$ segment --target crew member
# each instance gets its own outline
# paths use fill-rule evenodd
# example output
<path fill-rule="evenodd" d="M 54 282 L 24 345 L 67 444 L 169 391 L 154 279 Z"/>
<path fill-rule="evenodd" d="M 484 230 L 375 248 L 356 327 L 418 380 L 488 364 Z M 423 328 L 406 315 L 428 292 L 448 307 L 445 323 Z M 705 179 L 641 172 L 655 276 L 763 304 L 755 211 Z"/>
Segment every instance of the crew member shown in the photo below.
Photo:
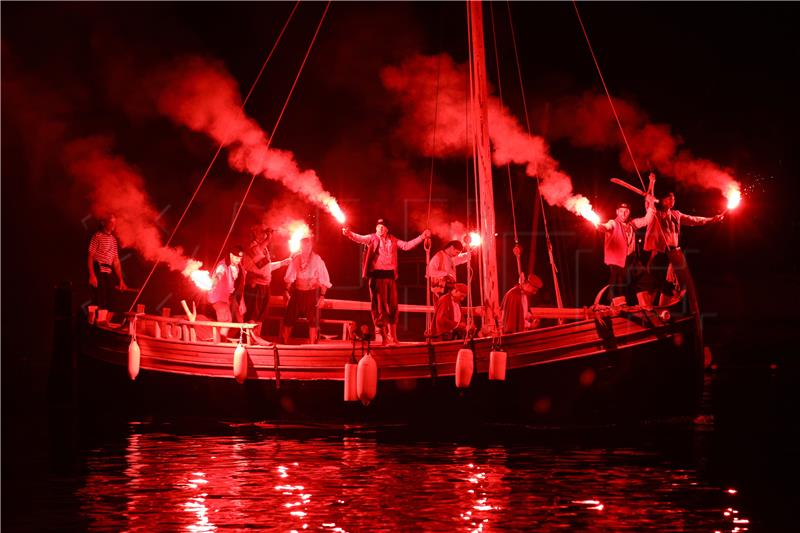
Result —
<path fill-rule="evenodd" d="M 431 259 L 427 267 L 426 277 L 430 279 L 431 288 L 434 298 L 434 302 L 445 293 L 450 290 L 456 282 L 456 266 L 468 262 L 470 258 L 470 253 L 474 248 L 469 251 L 463 251 L 465 246 L 458 240 L 452 240 L 445 245 L 443 249 L 437 252 Z"/>
<path fill-rule="evenodd" d="M 647 265 L 647 270 L 656 279 L 657 289 L 661 290 L 661 305 L 667 304 L 672 298 L 679 299 L 683 296 L 691 281 L 687 263 L 679 245 L 680 230 L 682 225 L 691 226 L 700 226 L 721 221 L 725 217 L 722 213 L 712 217 L 694 216 L 685 214 L 675 209 L 675 196 L 673 192 L 669 192 L 660 199 L 659 208 L 648 225 L 645 237 L 644 250 L 652 252 Z M 679 292 L 675 293 L 676 287 Z"/>
<path fill-rule="evenodd" d="M 319 255 L 314 252 L 311 237 L 304 237 L 301 241 L 301 251 L 292 258 L 284 278 L 286 285 L 289 289 L 287 309 L 281 331 L 282 343 L 287 343 L 292 329 L 298 318 L 304 317 L 308 320 L 309 340 L 313 345 L 318 339 L 319 310 L 323 303 L 326 292 L 332 286 L 325 263 Z"/>
<path fill-rule="evenodd" d="M 292 258 L 287 258 L 281 261 L 272 261 L 269 249 L 273 230 L 264 224 L 256 224 L 251 229 L 252 241 L 246 250 L 242 263 L 246 273 L 245 300 L 247 311 L 245 318 L 250 322 L 257 323 L 254 333 L 258 336 L 265 330 L 270 296 L 270 285 L 273 271 L 290 264 Z"/>
<path fill-rule="evenodd" d="M 530 274 L 526 278 L 521 274 L 522 281 L 513 287 L 504 295 L 501 306 L 502 310 L 502 328 L 504 334 L 520 332 L 535 327 L 537 321 L 532 316 L 530 311 L 531 299 L 539 290 L 543 285 L 542 280 L 534 274 Z"/>
<path fill-rule="evenodd" d="M 450 291 L 438 299 L 434 307 L 434 318 L 431 327 L 430 335 L 432 339 L 439 340 L 451 340 L 454 338 L 463 337 L 466 331 L 466 326 L 462 310 L 460 305 L 467 293 L 468 289 L 466 285 L 462 283 L 455 283 Z"/>
<path fill-rule="evenodd" d="M 626 203 L 619 203 L 616 210 L 616 218 L 598 225 L 597 229 L 605 233 L 604 254 L 604 262 L 610 268 L 609 289 L 609 298 L 612 303 L 617 304 L 627 303 L 632 287 L 632 275 L 631 268 L 636 256 L 635 252 L 636 248 L 635 244 L 636 230 L 649 225 L 655 215 L 655 198 L 648 194 L 645 202 L 646 216 L 630 220 L 630 206 Z"/>
<path fill-rule="evenodd" d="M 208 300 L 214 309 L 217 322 L 241 322 L 241 316 L 244 312 L 244 302 L 236 296 L 236 292 L 241 288 L 244 275 L 241 271 L 241 264 L 244 254 L 242 245 L 233 245 L 229 248 L 227 256 L 218 263 L 214 271 L 212 281 L 212 288 L 208 293 Z M 222 337 L 226 337 L 230 328 L 224 327 L 219 329 Z"/>
<path fill-rule="evenodd" d="M 88 253 L 89 284 L 92 289 L 92 302 L 100 308 L 109 309 L 111 302 L 112 291 L 116 286 L 112 274 L 115 273 L 119 281 L 118 290 L 128 290 L 123 278 L 118 249 L 118 242 L 116 237 L 113 233 L 116 227 L 116 217 L 112 214 L 102 220 L 101 229 L 94 233 L 89 244 Z"/>
<path fill-rule="evenodd" d="M 383 344 L 397 344 L 396 332 L 398 316 L 398 303 L 396 282 L 398 275 L 398 265 L 397 252 L 398 248 L 405 251 L 411 250 L 432 234 L 427 228 L 422 234 L 409 241 L 402 241 L 389 233 L 389 223 L 382 218 L 377 220 L 375 233 L 367 235 L 357 234 L 346 228 L 342 228 L 342 234 L 354 241 L 362 244 L 367 247 L 362 270 L 362 275 L 369 283 L 372 317 L 375 329 L 381 332 Z"/>

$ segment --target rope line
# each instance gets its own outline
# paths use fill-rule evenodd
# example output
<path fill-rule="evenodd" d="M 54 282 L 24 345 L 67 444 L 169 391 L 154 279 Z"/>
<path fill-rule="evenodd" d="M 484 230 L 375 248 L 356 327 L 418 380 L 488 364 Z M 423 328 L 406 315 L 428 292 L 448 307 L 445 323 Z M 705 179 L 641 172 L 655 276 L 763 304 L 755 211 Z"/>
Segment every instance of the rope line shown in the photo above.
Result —
<path fill-rule="evenodd" d="M 602 84 L 614 116 L 635 170 L 642 186 L 642 190 L 647 190 L 625 133 L 608 88 L 603 76 L 601 69 L 579 11 L 576 0 L 573 0 L 573 5 L 582 31 Z"/>
<path fill-rule="evenodd" d="M 267 141 L 266 149 L 269 149 L 278 127 L 281 122 L 298 82 L 323 23 L 330 6 L 332 0 L 328 0 L 324 11 L 317 26 L 314 34 L 288 94 L 275 124 Z M 216 265 L 224 251 L 233 229 L 244 206 L 257 176 L 257 174 L 253 174 L 240 204 L 229 227 L 228 231 L 213 265 Z"/>
<path fill-rule="evenodd" d="M 216 151 L 183 211 L 178 221 L 174 227 L 169 237 L 165 243 L 165 247 L 169 246 L 177 231 L 200 190 L 223 148 L 227 142 L 220 143 Z M 244 109 L 255 87 L 259 81 L 266 67 L 273 55 L 301 1 L 297 0 L 294 6 L 282 28 L 256 77 L 251 85 L 250 89 L 240 108 Z M 156 260 L 128 310 L 129 314 L 137 303 L 144 289 L 150 280 L 160 261 Z"/>
<path fill-rule="evenodd" d="M 489 2 L 492 33 L 494 47 L 495 61 L 497 76 L 498 94 L 501 107 L 504 106 L 503 92 L 501 78 L 499 52 L 497 42 L 493 4 Z M 515 212 L 515 202 L 510 167 L 510 163 L 506 163 L 508 181 L 510 202 L 514 234 L 514 240 L 515 244 L 519 243 L 518 237 L 517 224 Z M 518 261 L 518 274 L 521 274 L 521 268 Z"/>
<path fill-rule="evenodd" d="M 542 195 L 538 176 L 536 182 L 537 194 L 541 212 L 542 222 L 551 268 L 557 307 L 562 309 L 563 305 L 558 278 L 558 271 L 552 251 L 552 244 L 550 236 L 548 221 L 544 205 L 544 200 Z M 509 25 L 513 46 L 521 95 L 525 117 L 526 125 L 529 136 L 532 135 L 527 104 L 516 39 L 516 34 L 514 28 L 510 2 L 507 0 L 506 3 L 509 20 Z"/>

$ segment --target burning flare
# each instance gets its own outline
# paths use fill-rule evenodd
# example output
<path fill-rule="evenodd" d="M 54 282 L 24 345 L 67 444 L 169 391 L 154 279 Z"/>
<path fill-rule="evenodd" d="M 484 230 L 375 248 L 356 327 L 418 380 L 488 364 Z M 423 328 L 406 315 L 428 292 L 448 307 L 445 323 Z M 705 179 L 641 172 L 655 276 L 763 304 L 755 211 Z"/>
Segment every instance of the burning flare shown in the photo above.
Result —
<path fill-rule="evenodd" d="M 601 221 L 600 217 L 593 209 L 588 199 L 580 195 L 575 196 L 569 200 L 573 200 L 569 209 L 575 212 L 590 222 L 596 227 Z"/>
<path fill-rule="evenodd" d="M 307 224 L 303 222 L 296 221 L 289 224 L 290 239 L 289 240 L 289 247 L 290 253 L 294 254 L 300 251 L 300 241 L 305 237 L 310 236 L 310 229 Z"/>
<path fill-rule="evenodd" d="M 467 235 L 466 242 L 470 247 L 479 247 L 482 242 L 481 235 L 477 232 L 471 232 Z"/>
<path fill-rule="evenodd" d="M 725 194 L 726 198 L 728 199 L 727 208 L 729 210 L 735 209 L 740 205 L 742 197 L 741 192 L 735 185 L 731 185 Z"/>
<path fill-rule="evenodd" d="M 207 291 L 211 290 L 213 286 L 213 281 L 208 270 L 199 270 L 202 266 L 202 262 L 193 259 L 189 259 L 186 267 L 181 274 L 191 279 L 200 290 Z"/>

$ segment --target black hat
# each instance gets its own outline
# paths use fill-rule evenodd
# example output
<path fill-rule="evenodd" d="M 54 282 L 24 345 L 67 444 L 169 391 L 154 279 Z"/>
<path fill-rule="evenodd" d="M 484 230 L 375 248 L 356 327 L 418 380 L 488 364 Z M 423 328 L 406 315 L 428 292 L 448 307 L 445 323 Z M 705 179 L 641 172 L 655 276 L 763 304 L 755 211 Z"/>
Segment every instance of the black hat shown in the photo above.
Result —
<path fill-rule="evenodd" d="M 229 247 L 229 253 L 233 255 L 241 257 L 244 255 L 244 251 L 242 246 L 238 244 L 234 244 Z"/>
<path fill-rule="evenodd" d="M 620 202 L 617 206 L 617 209 L 621 208 L 625 208 L 630 210 L 630 205 L 624 202 Z"/>
<path fill-rule="evenodd" d="M 461 241 L 457 240 L 453 240 L 447 243 L 446 243 L 443 249 L 448 249 L 446 248 L 452 247 L 456 248 L 459 252 L 463 251 L 463 244 Z"/>
<path fill-rule="evenodd" d="M 387 220 L 383 218 L 379 218 L 376 223 L 376 227 L 378 225 L 382 225 L 386 227 L 388 230 L 390 227 L 390 225 Z"/>

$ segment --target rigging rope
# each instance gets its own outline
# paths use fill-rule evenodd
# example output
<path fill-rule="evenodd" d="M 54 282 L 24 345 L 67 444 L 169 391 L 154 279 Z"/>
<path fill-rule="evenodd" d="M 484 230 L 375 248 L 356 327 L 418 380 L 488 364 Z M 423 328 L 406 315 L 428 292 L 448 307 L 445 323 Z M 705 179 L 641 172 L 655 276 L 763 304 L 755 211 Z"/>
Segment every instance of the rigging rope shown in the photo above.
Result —
<path fill-rule="evenodd" d="M 563 304 L 557 275 L 558 271 L 555 262 L 552 250 L 552 244 L 542 195 L 538 177 L 535 179 L 537 190 L 546 243 L 551 266 L 557 307 L 562 308 Z M 519 57 L 511 11 L 510 2 L 507 0 L 506 4 L 509 20 L 509 27 L 512 40 L 523 107 L 528 135 L 532 136 L 529 116 L 525 94 L 520 62 Z"/>
<path fill-rule="evenodd" d="M 490 13 L 492 33 L 494 47 L 495 61 L 497 76 L 498 94 L 501 107 L 503 107 L 504 103 L 501 78 L 499 53 L 497 43 L 497 42 L 493 5 L 490 1 Z M 512 218 L 514 234 L 514 241 L 517 245 L 519 241 L 518 238 L 517 225 L 515 211 L 515 203 L 513 191 L 510 164 L 509 162 L 506 165 L 508 179 Z"/>
<path fill-rule="evenodd" d="M 618 115 L 608 88 L 605 81 L 598 61 L 581 17 L 579 11 L 576 0 L 573 0 L 573 5 L 582 31 L 602 84 L 614 116 L 635 170 L 642 186 L 642 190 L 647 190 L 625 133 Z"/>
<path fill-rule="evenodd" d="M 428 203 L 426 229 L 430 229 L 430 218 L 432 199 L 432 191 L 434 172 L 434 166 L 436 154 L 436 139 L 438 119 L 440 80 L 441 54 L 437 56 L 437 72 L 435 96 L 434 123 L 433 121 L 432 143 L 431 164 L 430 169 Z M 430 261 L 431 239 L 429 238 L 425 240 L 424 247 L 426 254 L 426 307 L 431 307 L 431 279 L 427 274 Z M 426 312 L 426 331 L 431 331 L 432 316 L 430 312 Z"/>
<path fill-rule="evenodd" d="M 209 173 L 227 141 L 220 143 L 211 161 L 206 169 L 166 242 L 165 247 L 169 246 L 176 233 Z M 251 86 L 249 91 L 242 103 L 241 108 L 243 110 L 247 103 L 255 87 L 259 81 L 266 67 L 274 53 L 297 9 L 301 0 L 297 0 L 294 6 L 276 39 Z M 156 259 L 149 273 L 133 301 L 128 311 L 130 313 L 137 303 L 145 287 L 151 278 L 160 261 Z"/>
<path fill-rule="evenodd" d="M 516 262 L 518 270 L 518 277 L 522 277 L 521 258 L 521 254 L 516 252 L 520 251 L 519 244 L 517 225 L 515 210 L 515 203 L 511 173 L 510 167 L 510 163 L 506 163 L 506 167 L 508 180 L 509 196 L 510 201 L 514 236 Z M 500 67 L 499 50 L 498 50 L 494 15 L 493 4 L 490 2 L 490 13 L 492 33 L 494 47 L 495 61 L 497 76 L 498 93 L 501 109 L 504 105 Z"/>
<path fill-rule="evenodd" d="M 273 138 L 287 108 L 301 74 L 304 68 L 330 6 L 332 0 L 328 0 L 325 8 L 299 69 L 274 126 L 268 139 L 267 138 L 266 150 L 270 148 Z M 248 195 L 255 181 L 257 174 L 253 174 L 240 204 L 229 227 L 228 231 L 217 256 L 213 264 L 216 265 L 224 251 L 233 229 L 244 206 Z"/>

